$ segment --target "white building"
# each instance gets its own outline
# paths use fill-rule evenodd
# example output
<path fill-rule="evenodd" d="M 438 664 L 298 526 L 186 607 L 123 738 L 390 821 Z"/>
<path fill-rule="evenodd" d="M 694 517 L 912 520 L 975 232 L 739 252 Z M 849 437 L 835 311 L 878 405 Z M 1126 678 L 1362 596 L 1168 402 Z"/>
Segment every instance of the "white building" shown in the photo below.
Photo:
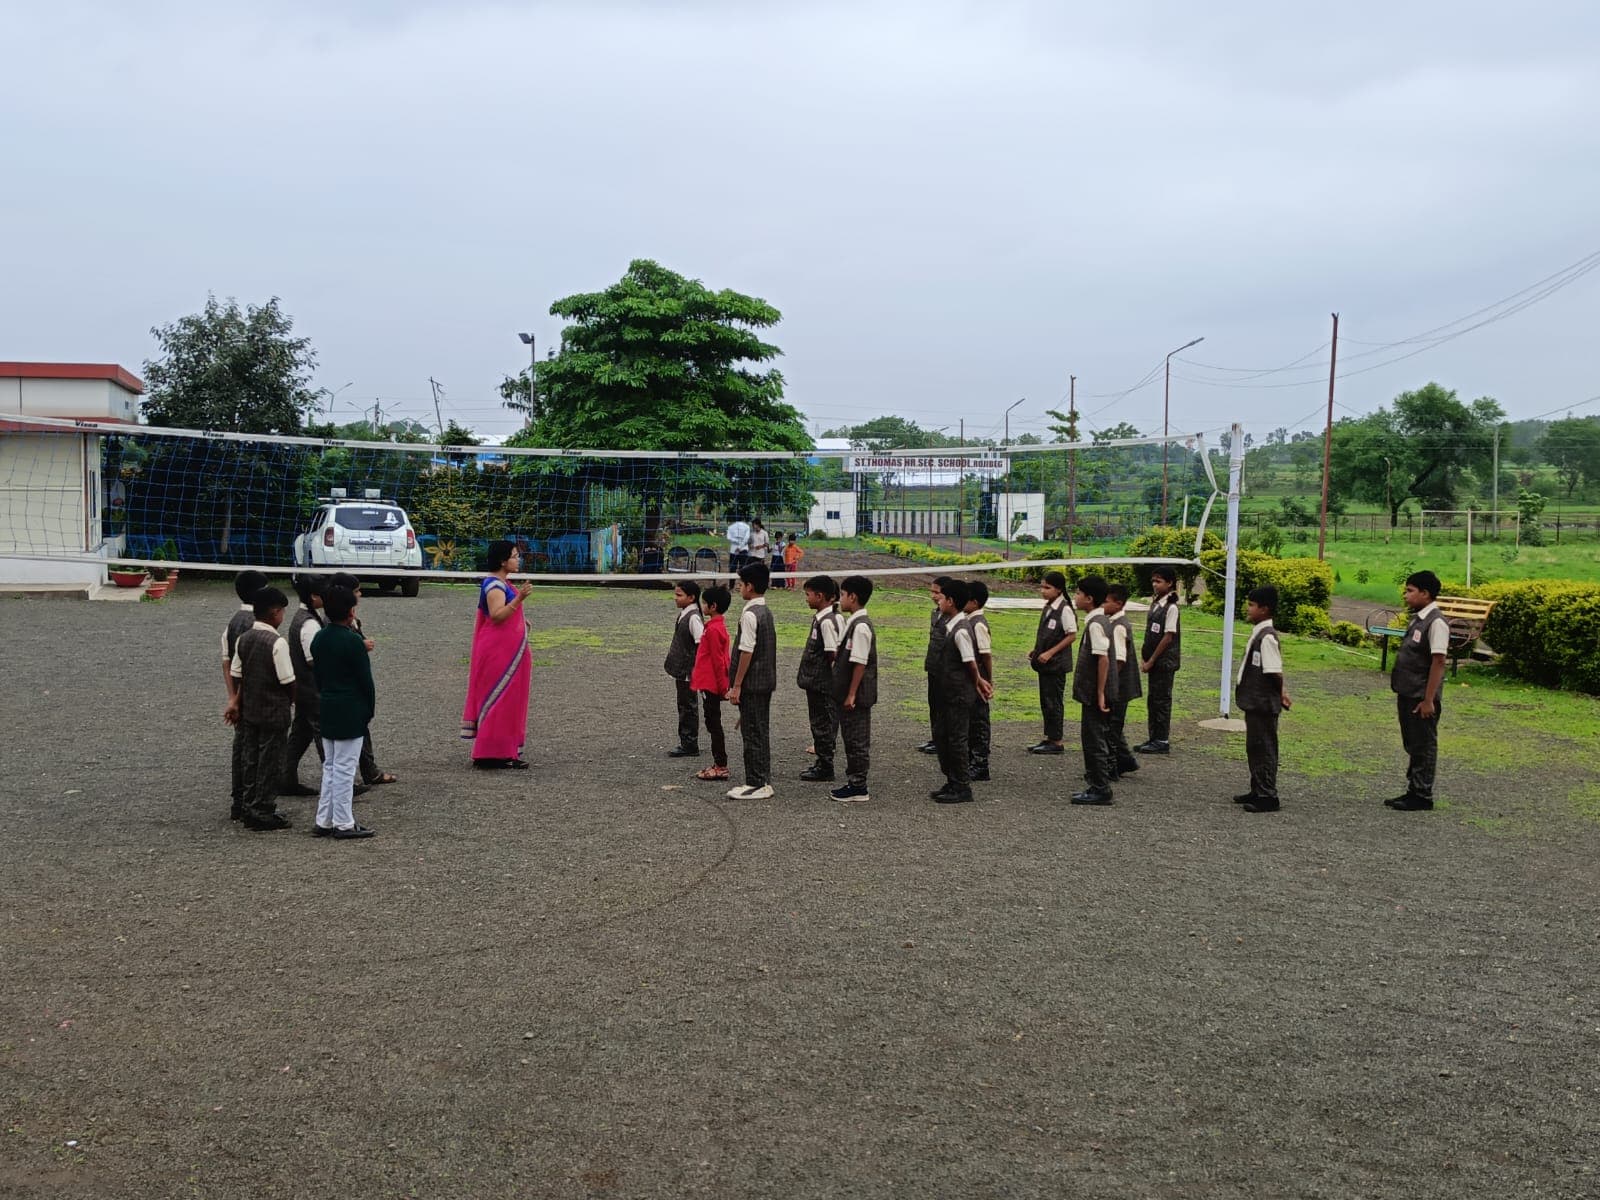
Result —
<path fill-rule="evenodd" d="M 106 537 L 101 472 L 101 434 L 29 423 L 29 416 L 136 423 L 136 402 L 144 389 L 141 380 L 119 366 L 108 364 L 0 362 L 0 584 L 93 584 L 105 582 L 105 561 L 120 551 L 121 539 Z M 100 562 L 67 561 L 65 556 L 95 555 Z"/>

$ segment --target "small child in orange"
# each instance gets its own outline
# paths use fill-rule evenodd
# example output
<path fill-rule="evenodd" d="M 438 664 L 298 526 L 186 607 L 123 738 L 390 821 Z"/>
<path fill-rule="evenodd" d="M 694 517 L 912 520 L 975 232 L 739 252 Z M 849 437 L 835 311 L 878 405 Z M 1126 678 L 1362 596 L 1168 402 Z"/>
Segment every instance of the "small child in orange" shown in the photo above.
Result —
<path fill-rule="evenodd" d="M 787 536 L 787 540 L 783 552 L 784 569 L 787 577 L 785 583 L 786 588 L 791 589 L 796 588 L 799 565 L 804 556 L 804 551 L 797 543 L 797 535 L 791 531 Z"/>

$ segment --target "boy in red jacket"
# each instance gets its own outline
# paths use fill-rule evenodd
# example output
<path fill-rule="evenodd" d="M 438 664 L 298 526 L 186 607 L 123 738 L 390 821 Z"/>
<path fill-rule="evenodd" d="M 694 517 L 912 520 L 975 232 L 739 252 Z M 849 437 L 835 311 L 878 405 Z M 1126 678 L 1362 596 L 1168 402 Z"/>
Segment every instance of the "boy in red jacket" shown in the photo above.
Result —
<path fill-rule="evenodd" d="M 691 690 L 702 693 L 705 725 L 711 742 L 713 764 L 697 772 L 695 778 L 707 781 L 725 781 L 729 779 L 726 741 L 721 716 L 721 703 L 730 686 L 730 639 L 723 617 L 731 603 L 731 592 L 726 586 L 716 585 L 704 589 L 699 596 L 705 622 L 690 679 Z"/>

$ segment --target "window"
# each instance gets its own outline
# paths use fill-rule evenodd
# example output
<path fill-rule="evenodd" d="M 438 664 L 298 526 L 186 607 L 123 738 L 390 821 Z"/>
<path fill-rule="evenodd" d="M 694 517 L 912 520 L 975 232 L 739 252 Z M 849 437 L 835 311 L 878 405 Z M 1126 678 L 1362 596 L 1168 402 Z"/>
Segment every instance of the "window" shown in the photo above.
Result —
<path fill-rule="evenodd" d="M 341 506 L 336 511 L 336 523 L 347 529 L 356 531 L 397 530 L 403 528 L 404 522 L 399 510 L 391 507 Z"/>

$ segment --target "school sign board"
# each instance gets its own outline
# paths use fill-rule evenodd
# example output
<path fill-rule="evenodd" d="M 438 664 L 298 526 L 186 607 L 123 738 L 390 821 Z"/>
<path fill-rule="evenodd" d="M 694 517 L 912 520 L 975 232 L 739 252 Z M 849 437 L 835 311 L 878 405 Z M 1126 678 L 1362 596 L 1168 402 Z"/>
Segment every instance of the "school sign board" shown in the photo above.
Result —
<path fill-rule="evenodd" d="M 939 474 L 1001 476 L 1009 472 L 1009 460 L 1004 457 L 982 454 L 968 455 L 956 453 L 946 456 L 925 455 L 857 454 L 847 456 L 843 459 L 845 472 L 852 474 L 894 475 L 907 474 L 913 476 L 935 472 Z"/>

